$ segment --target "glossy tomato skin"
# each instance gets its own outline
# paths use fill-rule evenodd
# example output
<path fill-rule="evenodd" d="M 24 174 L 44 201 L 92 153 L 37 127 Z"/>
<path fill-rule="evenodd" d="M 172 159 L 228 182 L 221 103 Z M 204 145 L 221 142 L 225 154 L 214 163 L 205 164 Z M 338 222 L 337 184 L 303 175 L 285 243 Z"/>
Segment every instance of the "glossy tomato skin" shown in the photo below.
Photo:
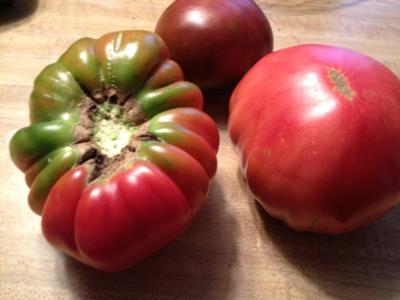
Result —
<path fill-rule="evenodd" d="M 82 155 L 74 131 L 81 119 L 79 111 L 83 101 L 88 96 L 93 97 L 96 92 L 111 86 L 117 88 L 122 94 L 134 96 L 134 101 L 148 120 L 158 114 L 171 108 L 182 107 L 201 109 L 203 104 L 203 97 L 199 88 L 190 82 L 184 81 L 182 71 L 178 64 L 170 59 L 165 43 L 155 33 L 144 31 L 120 31 L 106 34 L 97 39 L 85 37 L 74 42 L 57 61 L 45 67 L 36 78 L 30 100 L 30 113 L 31 125 L 21 129 L 15 134 L 10 142 L 10 155 L 16 166 L 25 173 L 27 183 L 30 188 L 28 202 L 33 211 L 40 215 L 50 189 L 65 172 L 78 163 Z M 190 110 L 180 110 L 184 116 L 197 114 Z"/>
<path fill-rule="evenodd" d="M 161 36 L 168 46 L 172 59 L 178 62 L 183 69 L 186 78 L 205 88 L 209 89 L 226 87 L 235 84 L 245 73 L 248 69 L 267 53 L 272 52 L 273 42 L 272 32 L 268 21 L 260 8 L 251 0 L 216 0 L 212 1 L 204 0 L 177 0 L 172 3 L 160 17 L 155 30 Z"/>
<path fill-rule="evenodd" d="M 390 70 L 371 58 L 350 50 L 322 45 L 301 45 L 278 51 L 265 57 L 253 67 L 237 86 L 231 98 L 229 125 L 230 136 L 240 153 L 243 173 L 251 191 L 268 213 L 283 220 L 291 227 L 297 230 L 327 233 L 340 233 L 354 230 L 372 222 L 399 203 L 400 194 L 400 81 Z"/>
<path fill-rule="evenodd" d="M 120 173 L 111 180 L 105 184 L 92 185 L 86 188 L 82 189 L 87 172 L 81 168 L 74 169 L 65 175 L 52 191 L 46 204 L 42 221 L 43 232 L 50 243 L 84 263 L 105 271 L 119 271 L 136 263 L 170 241 L 176 238 L 186 229 L 194 214 L 181 190 L 177 187 L 171 179 L 149 163 L 142 162 L 135 165 L 125 172 Z"/>
<path fill-rule="evenodd" d="M 87 184 L 91 171 L 89 166 L 77 166 L 68 171 L 57 181 L 47 197 L 42 214 L 42 227 L 45 238 L 56 248 L 80 261 L 97 269 L 110 272 L 121 271 L 134 265 L 183 233 L 204 203 L 209 189 L 210 179 L 215 175 L 217 163 L 215 155 L 219 143 L 217 129 L 212 119 L 199 110 L 187 108 L 176 108 L 156 115 L 151 121 L 149 132 L 157 136 L 159 141 L 144 141 L 138 146 L 136 158 L 126 164 L 112 176 Z"/>
<path fill-rule="evenodd" d="M 216 153 L 219 145 L 218 129 L 214 121 L 202 111 L 203 97 L 200 89 L 192 83 L 183 80 L 182 70 L 177 63 L 169 59 L 168 49 L 160 37 L 149 31 L 120 31 L 106 34 L 97 39 L 82 38 L 73 43 L 56 62 L 45 67 L 36 78 L 30 100 L 30 125 L 17 131 L 10 141 L 10 155 L 16 166 L 25 173 L 26 183 L 30 187 L 28 202 L 33 211 L 42 217 L 42 228 L 45 237 L 51 245 L 85 264 L 100 270 L 114 272 L 129 268 L 177 237 L 188 227 L 195 215 L 203 205 L 217 167 Z M 128 134 L 128 139 L 122 142 L 122 148 L 110 154 L 109 149 L 117 146 L 115 142 Z M 105 132 L 103 126 L 112 123 Z"/>

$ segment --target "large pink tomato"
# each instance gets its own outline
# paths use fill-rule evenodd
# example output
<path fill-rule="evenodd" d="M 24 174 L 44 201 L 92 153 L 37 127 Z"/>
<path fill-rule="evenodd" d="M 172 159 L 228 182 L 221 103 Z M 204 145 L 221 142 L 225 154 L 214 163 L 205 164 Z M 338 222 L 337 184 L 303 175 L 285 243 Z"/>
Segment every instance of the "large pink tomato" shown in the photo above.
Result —
<path fill-rule="evenodd" d="M 161 16 L 156 27 L 156 31 L 166 43 L 170 51 L 172 59 L 178 62 L 183 69 L 186 78 L 207 89 L 227 87 L 236 84 L 247 71 L 263 56 L 272 50 L 272 32 L 269 24 L 264 14 L 254 1 L 250 0 L 176 0 L 169 6 Z"/>
<path fill-rule="evenodd" d="M 370 223 L 394 207 L 400 201 L 400 81 L 390 70 L 370 57 L 345 49 L 321 45 L 300 45 L 275 52 L 263 58 L 249 71 L 236 88 L 231 99 L 229 125 L 230 136 L 241 154 L 242 169 L 251 191 L 268 213 L 282 220 L 295 230 L 329 233 L 340 233 L 353 230 Z"/>

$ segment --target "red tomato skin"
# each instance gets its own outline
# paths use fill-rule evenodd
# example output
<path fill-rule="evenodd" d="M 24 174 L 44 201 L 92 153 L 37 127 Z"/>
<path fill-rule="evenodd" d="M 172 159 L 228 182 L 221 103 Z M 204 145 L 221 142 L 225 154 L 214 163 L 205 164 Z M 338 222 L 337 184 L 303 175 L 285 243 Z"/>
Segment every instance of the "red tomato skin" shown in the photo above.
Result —
<path fill-rule="evenodd" d="M 163 112 L 153 117 L 148 124 L 148 132 L 154 139 L 138 139 L 133 155 L 111 168 L 102 170 L 100 177 L 94 178 L 95 165 L 91 163 L 78 164 L 67 172 L 55 183 L 48 196 L 44 205 L 42 215 L 42 230 L 47 241 L 55 247 L 85 264 L 103 271 L 114 272 L 128 269 L 178 237 L 185 231 L 205 202 L 209 189 L 211 180 L 217 169 L 216 153 L 219 145 L 218 128 L 211 118 L 202 112 L 192 108 L 175 108 Z"/>
<path fill-rule="evenodd" d="M 240 153 L 242 170 L 251 191 L 268 213 L 283 220 L 291 227 L 297 230 L 336 234 L 354 230 L 370 223 L 394 207 L 400 200 L 400 81 L 393 73 L 381 64 L 367 56 L 345 49 L 321 45 L 300 45 L 269 54 L 257 63 L 246 75 L 233 92 L 230 105 L 229 130 L 231 138 Z"/>
<path fill-rule="evenodd" d="M 85 182 L 88 175 L 88 170 L 84 167 L 78 167 L 71 170 L 65 174 L 51 191 L 48 197 L 53 200 L 45 202 L 42 221 L 42 230 L 49 243 L 65 253 L 79 259 L 79 254 L 75 238 L 75 214 L 78 203 L 85 188 Z"/>
<path fill-rule="evenodd" d="M 176 239 L 189 225 L 196 211 L 192 210 L 183 193 L 169 177 L 159 169 L 150 163 L 139 161 L 126 171 L 117 174 L 107 181 L 84 185 L 88 171 L 83 167 L 78 167 L 67 172 L 54 187 L 50 193 L 43 212 L 42 223 L 43 232 L 47 240 L 60 250 L 74 257 L 81 262 L 103 271 L 111 272 L 120 271 L 129 267 L 142 260 L 172 240 Z"/>
<path fill-rule="evenodd" d="M 112 177 L 108 182 L 90 185 L 82 195 L 77 208 L 75 220 L 75 235 L 78 246 L 83 259 L 96 268 L 107 271 L 117 271 L 128 266 L 133 265 L 177 237 L 186 229 L 192 216 L 191 211 L 185 197 L 172 180 L 157 168 L 151 164 L 143 162 L 138 162 L 131 168 Z"/>
<path fill-rule="evenodd" d="M 203 88 L 211 89 L 228 87 L 236 83 L 246 72 L 253 65 L 264 55 L 272 51 L 273 43 L 272 31 L 269 22 L 257 4 L 251 0 L 190 0 L 176 0 L 164 12 L 157 23 L 155 31 L 161 36 L 168 46 L 172 58 L 182 67 L 186 79 L 194 82 Z"/>
<path fill-rule="evenodd" d="M 152 118 L 148 125 L 148 132 L 158 139 L 142 140 L 136 145 L 134 155 L 125 161 L 114 170 L 95 179 L 92 175 L 95 168 L 93 164 L 78 165 L 66 173 L 55 183 L 46 200 L 42 215 L 42 228 L 45 237 L 54 247 L 87 265 L 103 271 L 114 272 L 127 269 L 139 262 L 182 234 L 190 224 L 205 202 L 209 189 L 211 179 L 215 174 L 217 166 L 216 155 L 219 144 L 218 128 L 209 116 L 198 110 L 191 108 L 174 108 L 161 113 Z"/>

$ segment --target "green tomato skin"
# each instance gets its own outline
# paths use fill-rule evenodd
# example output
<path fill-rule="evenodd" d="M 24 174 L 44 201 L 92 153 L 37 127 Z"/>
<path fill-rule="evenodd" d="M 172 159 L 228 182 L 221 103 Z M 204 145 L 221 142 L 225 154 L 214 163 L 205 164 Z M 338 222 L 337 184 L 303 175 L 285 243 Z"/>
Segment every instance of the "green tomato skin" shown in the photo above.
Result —
<path fill-rule="evenodd" d="M 154 90 L 147 91 L 140 93 L 137 97 L 137 101 L 141 106 L 147 117 L 152 117 L 157 114 L 168 109 L 185 106 L 193 107 L 201 109 L 202 105 L 202 95 L 200 89 L 196 86 L 190 82 L 180 81 L 158 89 Z"/>
<path fill-rule="evenodd" d="M 141 88 L 141 93 L 148 92 L 146 91 L 157 89 L 166 86 L 175 82 L 183 81 L 184 79 L 183 73 L 179 65 L 175 62 L 171 60 L 167 59 L 157 66 L 145 83 L 142 89 Z"/>
<path fill-rule="evenodd" d="M 135 156 L 125 162 L 117 172 L 110 177 L 86 185 L 90 170 L 84 166 L 79 166 L 67 172 L 54 186 L 48 196 L 43 211 L 42 226 L 45 237 L 55 247 L 85 264 L 107 272 L 121 271 L 137 263 L 180 235 L 187 227 L 203 205 L 209 188 L 210 180 L 214 174 L 209 175 L 200 160 L 205 159 L 210 162 L 214 159 L 192 155 L 185 147 L 174 145 L 162 140 L 162 136 L 168 139 L 168 134 L 163 136 L 161 128 L 171 128 L 175 123 L 177 130 L 182 132 L 181 137 L 195 137 L 187 142 L 188 145 L 196 140 L 200 148 L 202 141 L 213 149 L 211 155 L 215 158 L 218 145 L 218 131 L 214 122 L 203 112 L 190 108 L 176 108 L 161 113 L 150 120 L 149 126 L 154 128 L 147 137 L 158 134 L 155 139 L 141 141 L 135 149 Z M 205 153 L 199 149 L 198 153 Z"/>
<path fill-rule="evenodd" d="M 12 159 L 15 164 L 20 170 L 25 172 L 32 164 L 53 151 L 70 144 L 73 142 L 73 130 L 75 123 L 73 120 L 63 121 L 65 120 L 54 120 L 52 121 L 37 123 L 21 129 L 15 133 L 10 142 L 9 149 Z"/>
<path fill-rule="evenodd" d="M 109 33 L 97 39 L 86 37 L 77 40 L 63 53 L 57 61 L 45 67 L 36 78 L 30 100 L 30 117 L 31 125 L 19 130 L 11 139 L 9 147 L 11 157 L 16 166 L 25 173 L 26 182 L 30 188 L 29 203 L 34 212 L 41 214 L 48 193 L 63 174 L 77 165 L 82 154 L 79 150 L 74 139 L 75 127 L 80 123 L 81 103 L 87 97 L 95 98 L 99 93 L 105 96 L 109 88 L 117 89 L 121 97 L 138 104 L 138 109 L 150 123 L 152 118 L 158 114 L 173 108 L 187 108 L 202 109 L 203 97 L 199 87 L 184 80 L 182 71 L 177 63 L 169 59 L 169 53 L 163 41 L 153 33 L 145 31 L 127 31 Z M 204 157 L 195 147 L 184 141 L 180 143 L 173 140 L 170 135 L 154 131 L 164 143 L 170 143 L 177 148 L 183 147 L 181 151 L 187 151 L 209 175 L 215 173 L 216 161 Z M 206 141 L 196 138 L 190 138 L 200 147 L 210 148 Z M 153 154 L 153 163 L 157 165 L 162 161 L 156 159 Z M 206 150 L 208 156 L 215 156 L 213 151 Z M 177 139 L 185 138 L 191 134 L 182 134 Z M 164 151 L 164 153 L 176 153 L 172 151 Z M 165 167 L 160 165 L 161 170 Z M 204 163 L 202 159 L 209 162 Z"/>
<path fill-rule="evenodd" d="M 63 64 L 59 63 L 53 63 L 44 68 L 42 72 L 39 74 L 34 83 L 34 88 L 30 100 L 30 118 L 32 123 L 43 122 L 59 119 L 77 119 L 78 105 L 86 95 L 84 93 L 71 73 L 67 70 Z"/>
<path fill-rule="evenodd" d="M 64 147 L 53 152 L 57 152 L 46 159 L 46 164 L 42 170 L 37 175 L 30 187 L 30 193 L 29 191 L 28 201 L 31 208 L 35 213 L 40 214 L 42 210 L 46 200 L 48 194 L 55 183 L 59 180 L 62 175 L 73 167 L 77 162 L 81 156 L 78 150 L 74 148 L 70 147 Z"/>
<path fill-rule="evenodd" d="M 207 141 L 201 136 L 177 124 L 169 123 L 163 124 L 159 124 L 156 122 L 152 122 L 149 128 L 149 132 L 159 138 L 160 140 L 184 150 L 201 163 L 204 169 L 211 178 L 216 173 L 217 164 L 216 158 L 212 155 L 215 151 Z"/>
<path fill-rule="evenodd" d="M 105 85 L 113 85 L 117 87 L 127 94 L 136 94 L 141 88 L 152 70 L 156 67 L 159 62 L 168 58 L 169 54 L 165 45 L 160 38 L 152 33 L 144 31 L 131 31 L 125 32 L 110 33 L 103 36 L 96 41 L 96 51 L 100 64 L 101 73 L 104 75 L 104 81 Z"/>
<path fill-rule="evenodd" d="M 104 76 L 100 68 L 100 63 L 98 60 L 96 53 L 96 47 L 95 40 L 91 38 L 81 38 L 70 46 L 64 54 L 59 58 L 58 62 L 62 64 L 73 76 L 80 86 L 89 93 L 95 90 L 101 89 L 104 81 Z"/>
<path fill-rule="evenodd" d="M 12 138 L 9 145 L 10 155 L 16 166 L 25 173 L 25 180 L 30 189 L 28 200 L 30 208 L 42 218 L 42 230 L 47 241 L 61 251 L 92 267 L 105 271 L 121 271 L 137 263 L 183 233 L 204 203 L 217 166 L 216 155 L 219 143 L 218 129 L 214 121 L 202 111 L 203 97 L 199 87 L 184 80 L 182 71 L 177 63 L 169 59 L 169 53 L 163 41 L 155 33 L 144 31 L 125 31 L 106 34 L 98 39 L 82 38 L 71 45 L 56 62 L 45 67 L 35 80 L 30 100 L 30 126 L 20 129 Z"/>

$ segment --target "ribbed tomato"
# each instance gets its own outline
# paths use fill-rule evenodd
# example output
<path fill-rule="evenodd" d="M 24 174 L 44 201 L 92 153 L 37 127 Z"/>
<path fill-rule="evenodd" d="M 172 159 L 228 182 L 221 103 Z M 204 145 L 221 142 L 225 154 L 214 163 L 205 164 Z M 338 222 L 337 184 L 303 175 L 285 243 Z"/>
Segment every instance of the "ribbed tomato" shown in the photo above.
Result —
<path fill-rule="evenodd" d="M 114 271 L 126 269 L 177 237 L 185 230 L 204 202 L 208 191 L 210 181 L 216 171 L 216 153 L 219 142 L 218 130 L 213 120 L 201 111 L 203 99 L 200 89 L 192 83 L 183 80 L 183 74 L 178 64 L 169 59 L 169 53 L 163 41 L 154 33 L 143 31 L 128 31 L 106 34 L 98 39 L 84 38 L 77 41 L 54 63 L 44 68 L 35 81 L 30 103 L 31 125 L 18 131 L 10 141 L 10 151 L 13 161 L 26 175 L 26 181 L 30 188 L 29 203 L 33 211 L 42 216 L 42 226 L 45 237 L 52 245 L 82 262 L 101 270 Z"/>

